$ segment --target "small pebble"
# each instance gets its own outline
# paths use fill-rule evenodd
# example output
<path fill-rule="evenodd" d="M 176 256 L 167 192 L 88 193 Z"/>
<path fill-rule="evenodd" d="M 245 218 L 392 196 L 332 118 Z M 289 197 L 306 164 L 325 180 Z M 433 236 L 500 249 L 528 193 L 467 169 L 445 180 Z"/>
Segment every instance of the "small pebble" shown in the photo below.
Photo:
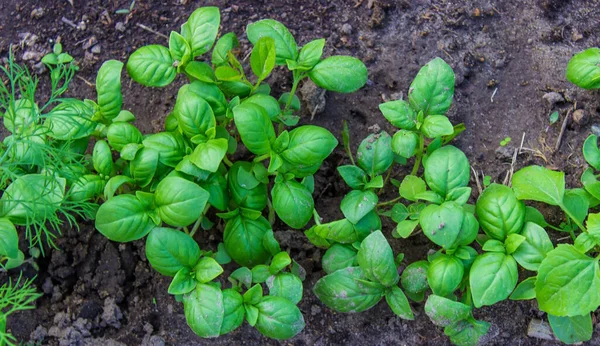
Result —
<path fill-rule="evenodd" d="M 347 23 L 346 23 L 342 25 L 340 32 L 345 35 L 350 35 L 352 33 L 352 29 L 353 29 L 351 25 Z"/>
<path fill-rule="evenodd" d="M 575 111 L 574 111 L 572 115 L 572 117 L 573 121 L 579 125 L 585 125 L 585 124 L 587 121 L 586 113 L 583 109 L 579 109 Z"/>
<path fill-rule="evenodd" d="M 31 18 L 40 19 L 44 14 L 44 9 L 41 7 L 39 7 L 32 10 L 31 14 Z"/>
<path fill-rule="evenodd" d="M 542 98 L 547 102 L 550 108 L 552 108 L 555 104 L 564 102 L 565 100 L 563 96 L 560 93 L 556 92 L 551 92 L 544 94 Z"/>
<path fill-rule="evenodd" d="M 125 32 L 126 28 L 125 24 L 122 22 L 117 22 L 115 26 L 115 29 L 120 32 Z"/>

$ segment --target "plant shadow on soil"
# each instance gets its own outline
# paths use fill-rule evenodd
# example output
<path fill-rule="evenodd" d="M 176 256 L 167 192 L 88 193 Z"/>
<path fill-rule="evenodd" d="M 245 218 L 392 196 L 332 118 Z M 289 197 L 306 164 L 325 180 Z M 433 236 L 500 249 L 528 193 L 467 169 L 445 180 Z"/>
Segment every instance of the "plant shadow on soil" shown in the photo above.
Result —
<path fill-rule="evenodd" d="M 534 163 L 565 171 L 568 185 L 575 188 L 585 164 L 579 149 L 598 118 L 600 94 L 578 89 L 566 81 L 563 74 L 570 56 L 587 47 L 600 45 L 600 1 L 535 0 L 519 1 L 369 0 L 247 1 L 195 1 L 189 0 L 137 1 L 130 16 L 115 14 L 116 10 L 129 7 L 130 0 L 45 0 L 15 0 L 0 2 L 0 56 L 6 57 L 11 44 L 17 58 L 37 71 L 36 63 L 59 36 L 65 49 L 79 61 L 81 69 L 68 92 L 69 97 L 94 98 L 94 90 L 85 81 L 93 81 L 101 62 L 110 59 L 126 60 L 130 53 L 144 44 L 168 44 L 164 38 L 140 28 L 139 23 L 164 34 L 177 29 L 197 6 L 219 5 L 222 12 L 222 32 L 235 31 L 245 52 L 251 47 L 243 34 L 246 23 L 265 18 L 277 19 L 289 27 L 300 45 L 319 37 L 327 38 L 325 56 L 344 53 L 363 59 L 369 70 L 369 82 L 362 90 L 350 95 L 328 93 L 324 110 L 311 121 L 308 108 L 322 106 L 322 99 L 306 93 L 303 122 L 327 127 L 341 140 L 342 121 L 348 120 L 354 151 L 362 138 L 378 128 L 394 131 L 376 108 L 380 102 L 405 96 L 411 80 L 422 65 L 439 55 L 456 70 L 456 98 L 449 115 L 452 123 L 465 123 L 467 129 L 453 144 L 465 151 L 474 169 L 502 183 L 515 150 L 524 137 L 524 147 L 537 150 L 537 156 L 528 152 L 518 156 L 515 169 Z M 151 269 L 145 257 L 143 240 L 127 244 L 110 243 L 94 230 L 92 222 L 82 222 L 79 231 L 65 229 L 56 249 L 39 261 L 40 273 L 26 267 L 26 275 L 38 275 L 36 283 L 43 294 L 36 309 L 16 314 L 9 319 L 8 327 L 19 340 L 54 345 L 119 345 L 278 344 L 245 325 L 229 335 L 213 340 L 200 340 L 186 325 L 182 306 L 166 293 L 170 280 Z M 300 305 L 308 326 L 295 338 L 281 343 L 299 345 L 449 345 L 448 338 L 426 318 L 422 304 L 412 304 L 416 321 L 399 320 L 383 302 L 367 312 L 356 314 L 337 314 L 321 304 L 310 290 L 323 273 L 319 262 L 323 252 L 311 246 L 300 231 L 289 231 L 279 222 L 273 227 L 282 245 L 307 271 L 304 298 Z M 485 341 L 490 345 L 549 345 L 558 343 L 527 337 L 527 325 L 532 318 L 545 318 L 533 302 L 505 302 L 475 311 L 476 317 L 493 323 Z M 166 116 L 174 105 L 177 88 L 185 81 L 181 77 L 170 87 L 152 90 L 133 83 L 123 74 L 124 107 L 138 116 L 136 123 L 145 134 L 161 130 Z M 347 190 L 334 167 L 349 160 L 339 147 L 316 175 L 316 209 L 327 222 L 340 218 L 339 203 Z M 395 252 L 405 252 L 407 263 L 423 258 L 432 245 L 422 234 L 406 240 L 391 240 Z M 574 102 L 587 115 L 567 127 L 560 150 L 553 152 L 561 122 L 550 126 L 547 115 L 558 109 L 562 120 Z M 268 79 L 276 93 L 286 91 L 291 79 L 280 70 Z M 219 229 L 198 236 L 202 248 L 214 248 L 220 239 Z M 559 224 L 562 218 L 552 208 L 542 210 L 552 224 Z M 549 92 L 559 93 L 558 103 L 549 102 L 542 97 Z M 513 138 L 507 149 L 496 150 L 504 137 Z M 384 233 L 389 236 L 394 225 L 384 221 Z M 399 179 L 409 171 L 400 167 L 393 175 Z M 597 329 L 590 344 L 600 344 Z M 389 191 L 381 199 L 391 198 L 396 192 Z M 554 241 L 563 235 L 550 232 Z M 3 272 L 0 283 L 9 279 Z"/>

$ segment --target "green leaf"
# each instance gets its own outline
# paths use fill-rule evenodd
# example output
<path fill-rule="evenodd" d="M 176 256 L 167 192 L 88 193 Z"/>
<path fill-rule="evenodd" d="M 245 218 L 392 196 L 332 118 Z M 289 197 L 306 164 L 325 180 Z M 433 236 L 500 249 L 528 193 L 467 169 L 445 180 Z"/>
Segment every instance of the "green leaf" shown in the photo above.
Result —
<path fill-rule="evenodd" d="M 92 160 L 94 168 L 99 174 L 106 176 L 110 176 L 113 168 L 112 154 L 109 146 L 106 141 L 102 140 L 96 141 L 93 151 Z"/>
<path fill-rule="evenodd" d="M 131 78 L 142 85 L 156 87 L 163 87 L 171 83 L 176 78 L 176 69 L 173 65 L 174 61 L 168 49 L 161 45 L 147 45 L 138 49 L 130 56 L 126 67 L 127 71 Z"/>
<path fill-rule="evenodd" d="M 223 335 L 228 333 L 238 328 L 243 323 L 244 317 L 244 308 L 242 295 L 233 289 L 226 289 L 222 291 L 224 310 L 224 316 L 220 331 L 220 334 Z"/>
<path fill-rule="evenodd" d="M 190 61 L 192 52 L 189 44 L 184 37 L 175 31 L 171 31 L 169 38 L 169 50 L 172 57 L 174 61 L 176 61 L 177 66 L 184 65 Z"/>
<path fill-rule="evenodd" d="M 297 304 L 301 301 L 302 297 L 303 288 L 302 281 L 296 275 L 289 273 L 279 273 L 268 278 L 266 282 L 269 292 L 269 296 L 276 296 L 284 298 L 288 300 L 293 304 Z"/>
<path fill-rule="evenodd" d="M 66 179 L 56 176 L 48 176 L 41 174 L 27 174 L 18 177 L 5 189 L 0 200 L 0 217 L 6 217 L 16 225 L 30 225 L 35 222 L 44 222 L 56 214 L 64 199 L 66 184 Z"/>
<path fill-rule="evenodd" d="M 251 267 L 257 264 L 261 264 L 266 262 L 271 255 L 263 245 L 263 240 L 265 233 L 271 230 L 271 226 L 267 220 L 262 216 L 255 220 L 250 219 L 240 215 L 238 215 L 226 223 L 223 237 L 225 248 L 233 260 L 237 263 L 243 266 L 247 266 Z"/>
<path fill-rule="evenodd" d="M 192 163 L 203 170 L 211 172 L 216 172 L 226 154 L 228 146 L 228 140 L 221 138 L 217 139 L 213 139 L 206 141 L 208 142 L 198 144 L 189 158 Z"/>
<path fill-rule="evenodd" d="M 461 261 L 453 255 L 440 255 L 433 260 L 429 265 L 427 272 L 427 281 L 434 294 L 441 296 L 447 296 L 453 293 L 459 286 L 463 278 L 464 272 L 464 267 Z"/>
<path fill-rule="evenodd" d="M 394 285 L 398 282 L 399 278 L 395 263 L 392 249 L 387 241 L 381 231 L 375 231 L 364 239 L 357 254 L 357 261 L 366 278 L 372 281 L 378 282 L 384 286 L 389 287 Z"/>
<path fill-rule="evenodd" d="M 454 131 L 453 126 L 449 120 L 446 116 L 438 115 L 430 115 L 425 118 L 423 123 L 420 129 L 423 134 L 428 138 L 434 138 L 444 136 L 452 135 Z"/>
<path fill-rule="evenodd" d="M 269 95 L 261 94 L 254 94 L 246 99 L 243 103 L 251 103 L 261 107 L 264 109 L 271 120 L 275 121 L 281 113 L 281 109 L 278 101 L 273 97 Z M 287 143 L 285 146 L 286 148 L 289 143 L 289 132 L 288 134 Z"/>
<path fill-rule="evenodd" d="M 104 62 L 98 71 L 96 79 L 97 102 L 103 118 L 110 120 L 118 116 L 121 110 L 123 100 L 121 90 L 121 73 L 123 66 L 122 62 L 115 60 L 109 60 Z"/>
<path fill-rule="evenodd" d="M 465 205 L 468 201 L 471 195 L 472 189 L 469 187 L 458 187 L 449 191 L 445 199 L 447 201 L 453 201 L 460 205 Z"/>
<path fill-rule="evenodd" d="M 313 291 L 320 301 L 329 307 L 339 312 L 361 312 L 369 309 L 374 306 L 380 301 L 384 294 L 383 286 L 365 281 L 364 271 L 358 267 L 350 267 L 339 270 L 320 279 L 313 288 Z"/>
<path fill-rule="evenodd" d="M 527 270 L 537 271 L 540 265 L 548 253 L 553 250 L 553 245 L 545 230 L 540 225 L 529 222 L 524 225 L 521 235 L 525 237 L 525 241 L 520 244 L 520 245 L 513 254 L 513 256 L 518 263 Z"/>
<path fill-rule="evenodd" d="M 546 203 L 552 205 L 561 205 L 565 191 L 565 186 L 564 173 L 550 170 L 540 166 L 528 166 L 518 171 L 513 175 L 512 184 L 513 189 L 517 198 L 523 200 L 532 200 Z"/>
<path fill-rule="evenodd" d="M 278 273 L 282 270 L 284 269 L 292 263 L 291 259 L 288 253 L 283 251 L 281 251 L 274 256 L 269 267 L 269 270 L 272 275 L 274 275 Z"/>
<path fill-rule="evenodd" d="M 474 346 L 478 345 L 482 337 L 483 337 L 487 334 L 490 327 L 490 323 L 482 321 L 478 321 L 472 318 L 466 320 L 462 320 L 448 326 L 444 329 L 444 333 L 449 337 L 452 343 L 458 346 Z"/>
<path fill-rule="evenodd" d="M 516 286 L 518 279 L 518 273 L 517 264 L 512 256 L 496 252 L 491 252 L 479 255 L 471 267 L 469 278 L 471 291 L 473 299 L 473 303 L 477 308 L 487 305 L 492 305 L 500 301 L 507 299 Z"/>
<path fill-rule="evenodd" d="M 97 124 L 92 118 L 94 112 L 92 108 L 78 100 L 71 100 L 68 102 L 63 102 L 54 107 L 50 112 L 45 115 L 46 119 L 45 124 L 49 129 L 48 136 L 61 140 L 70 140 L 84 138 L 92 134 Z M 8 111 L 4 117 L 6 125 L 10 113 Z"/>
<path fill-rule="evenodd" d="M 309 78 L 318 86 L 327 90 L 343 93 L 349 93 L 354 92 L 364 86 L 367 81 L 368 76 L 368 72 L 365 65 L 359 59 L 348 56 L 331 56 L 317 63 L 308 73 Z"/>
<path fill-rule="evenodd" d="M 346 219 L 343 219 L 324 224 L 314 226 L 314 232 L 319 236 L 326 239 L 345 244 L 356 242 L 358 239 L 358 235 L 354 228 L 354 226 L 351 222 Z"/>
<path fill-rule="evenodd" d="M 407 298 L 400 288 L 396 286 L 392 286 L 391 290 L 387 291 L 385 295 L 386 301 L 392 310 L 395 314 L 403 319 L 410 320 L 414 320 L 414 316 Z"/>
<path fill-rule="evenodd" d="M 380 110 L 384 116 L 391 124 L 397 128 L 407 130 L 415 130 L 417 121 L 416 120 L 417 116 L 415 112 L 407 102 L 403 100 L 396 100 L 383 103 L 378 106 Z"/>
<path fill-rule="evenodd" d="M 519 201 L 512 189 L 504 185 L 494 183 L 487 187 L 480 196 L 476 204 L 476 213 L 481 226 L 485 233 L 489 236 L 500 241 L 504 241 L 508 235 L 520 232 L 524 222 L 525 214 L 525 207 L 522 201 Z"/>
<path fill-rule="evenodd" d="M 549 119 L 550 124 L 552 124 L 556 123 L 559 119 L 559 112 L 557 111 L 555 111 L 550 114 Z"/>
<path fill-rule="evenodd" d="M 571 245 L 559 244 L 555 249 L 547 253 L 545 258 L 539 266 L 536 284 L 536 295 L 540 310 L 556 316 L 574 316 L 583 315 L 595 310 L 600 304 L 600 282 L 598 261 L 579 252 Z"/>
<path fill-rule="evenodd" d="M 591 135 L 586 138 L 582 148 L 584 157 L 587 163 L 592 166 L 596 170 L 600 170 L 600 151 L 598 148 L 598 139 L 596 135 Z"/>
<path fill-rule="evenodd" d="M 86 174 L 78 178 L 71 186 L 68 192 L 68 200 L 75 202 L 80 202 L 89 201 L 95 199 L 101 195 L 105 187 L 106 181 L 99 176 L 95 175 Z"/>
<path fill-rule="evenodd" d="M 358 265 L 357 264 L 357 250 L 353 247 L 349 245 L 345 245 L 336 243 L 331 246 L 325 253 L 322 258 L 322 266 L 324 271 L 328 274 L 330 274 L 338 270 Z"/>
<path fill-rule="evenodd" d="M 155 195 L 155 202 L 158 213 L 163 221 L 171 226 L 180 227 L 184 227 L 193 223 L 201 216 L 209 197 L 208 193 L 198 185 L 185 179 L 177 177 L 167 177 L 157 185 Z"/>
<path fill-rule="evenodd" d="M 259 284 L 255 284 L 255 285 L 251 287 L 248 291 L 245 292 L 243 296 L 244 302 L 245 303 L 249 305 L 254 305 L 261 301 L 263 297 L 263 290 L 261 285 Z"/>
<path fill-rule="evenodd" d="M 254 306 L 246 304 L 244 304 L 245 312 L 245 316 L 247 321 L 250 326 L 255 326 L 258 319 L 258 315 L 259 313 L 258 309 Z"/>
<path fill-rule="evenodd" d="M 307 43 L 307 44 L 303 46 L 299 53 L 297 61 L 298 65 L 306 68 L 311 69 L 319 62 L 322 55 L 325 43 L 325 39 L 317 39 Z"/>
<path fill-rule="evenodd" d="M 589 203 L 587 198 L 588 194 L 584 190 L 578 189 L 569 189 L 571 190 L 566 190 L 563 199 L 562 208 L 569 212 L 570 216 L 580 223 L 583 223 L 588 214 L 589 207 Z"/>
<path fill-rule="evenodd" d="M 394 134 L 391 145 L 394 153 L 401 156 L 405 158 L 410 158 L 415 155 L 415 152 L 420 139 L 418 135 L 414 131 L 400 130 Z"/>
<path fill-rule="evenodd" d="M 201 187 L 209 193 L 209 198 L 208 203 L 215 208 L 220 211 L 225 211 L 229 203 L 229 192 L 227 189 L 227 181 L 221 174 L 217 173 L 209 176 L 209 177 L 206 181 L 198 183 Z"/>
<path fill-rule="evenodd" d="M 207 7 L 209 6 L 196 9 L 190 16 L 187 22 L 182 25 L 181 30 L 181 34 L 190 45 L 192 52 L 192 57 L 194 58 L 209 51 L 215 41 L 220 25 L 220 12 L 218 7 Z"/>
<path fill-rule="evenodd" d="M 160 132 L 148 136 L 143 139 L 142 143 L 144 147 L 156 150 L 159 154 L 159 162 L 169 167 L 176 167 L 177 165 L 182 159 L 186 152 L 186 145 L 183 137 L 181 134 L 174 132 Z"/>
<path fill-rule="evenodd" d="M 235 204 L 242 207 L 259 211 L 263 210 L 267 204 L 267 185 L 262 183 L 257 184 L 250 188 L 247 181 L 240 180 L 240 177 L 244 175 L 239 171 L 245 171 L 246 175 L 249 175 L 252 170 L 252 164 L 248 162 L 237 161 L 230 169 L 228 176 L 228 185 L 231 198 Z"/>
<path fill-rule="evenodd" d="M 377 195 L 371 191 L 363 191 L 353 190 L 345 196 L 342 201 L 340 207 L 347 220 L 354 224 L 358 223 L 361 219 L 374 209 L 377 203 L 378 199 Z"/>
<path fill-rule="evenodd" d="M 253 73 L 258 77 L 258 83 L 268 77 L 275 66 L 276 53 L 275 46 L 275 42 L 271 37 L 266 36 L 260 38 L 255 44 L 250 57 L 250 62 Z"/>
<path fill-rule="evenodd" d="M 134 180 L 131 178 L 126 176 L 120 175 L 110 178 L 109 180 L 106 184 L 104 188 L 104 199 L 107 200 L 111 199 L 119 188 L 120 187 L 124 184 L 126 183 L 133 184 Z"/>
<path fill-rule="evenodd" d="M 446 113 L 450 107 L 453 99 L 455 79 L 453 70 L 445 61 L 440 58 L 435 58 L 422 67 L 409 87 L 408 98 L 411 105 L 416 111 L 423 111 L 425 116 L 433 114 L 436 115 L 441 115 Z"/>
<path fill-rule="evenodd" d="M 520 234 L 510 234 L 505 241 L 506 254 L 511 255 L 514 257 L 514 253 L 518 248 L 526 239 L 526 237 Z"/>
<path fill-rule="evenodd" d="M 304 329 L 305 325 L 304 319 L 301 312 L 294 303 L 285 298 L 276 296 L 267 296 L 259 303 L 255 305 L 259 312 L 255 327 L 260 332 L 267 337 L 278 340 L 288 339 L 294 337 Z"/>
<path fill-rule="evenodd" d="M 489 239 L 483 244 L 482 249 L 483 250 L 487 252 L 491 252 L 506 253 L 506 249 L 504 244 L 501 241 L 493 239 Z"/>
<path fill-rule="evenodd" d="M 470 244 L 475 238 L 477 234 L 479 226 L 477 221 L 473 215 L 465 212 L 463 208 L 454 202 L 445 202 L 439 206 L 435 205 L 430 205 L 421 211 L 419 218 L 420 224 L 424 234 L 434 243 L 446 249 L 453 249 L 459 246 Z"/>
<path fill-rule="evenodd" d="M 244 103 L 233 109 L 235 123 L 241 138 L 245 146 L 253 153 L 257 155 L 263 155 L 269 153 L 271 149 L 271 144 L 275 139 L 275 133 L 273 125 L 264 108 L 251 103 Z"/>
<path fill-rule="evenodd" d="M 526 279 L 519 283 L 509 298 L 512 300 L 528 300 L 536 298 L 535 287 L 535 283 L 537 278 L 534 276 Z"/>
<path fill-rule="evenodd" d="M 592 338 L 593 330 L 592 318 L 590 314 L 570 317 L 560 317 L 549 314 L 548 319 L 553 332 L 559 340 L 567 344 L 575 344 L 587 341 Z"/>
<path fill-rule="evenodd" d="M 323 160 L 328 157 L 338 144 L 337 140 L 333 134 L 324 128 L 311 125 L 305 125 L 296 128 L 289 132 L 290 138 L 288 148 L 281 153 L 281 157 L 293 167 L 307 167 L 316 165 L 320 165 Z"/>
<path fill-rule="evenodd" d="M 142 148 L 137 151 L 135 157 L 131 162 L 129 167 L 130 175 L 136 182 L 139 186 L 144 187 L 150 184 L 156 172 L 158 167 L 159 157 L 159 152 L 153 149 L 146 148 Z"/>
<path fill-rule="evenodd" d="M 5 256 L 9 258 L 17 258 L 19 253 L 19 249 L 18 245 L 19 239 L 16 229 L 12 222 L 6 218 L 0 218 L 0 257 Z"/>
<path fill-rule="evenodd" d="M 223 300 L 223 295 L 221 289 L 207 284 L 198 284 L 192 292 L 183 296 L 183 302 L 185 315 L 188 326 L 199 336 L 205 338 L 210 338 L 219 336 L 225 314 Z"/>
<path fill-rule="evenodd" d="M 299 229 L 305 226 L 311 219 L 313 215 L 314 205 L 314 201 L 311 193 L 307 190 L 305 186 L 294 180 L 289 180 L 282 182 L 276 182 L 271 192 L 273 207 L 279 218 L 289 226 L 295 229 Z"/>
<path fill-rule="evenodd" d="M 127 144 L 134 143 L 142 143 L 142 135 L 140 131 L 134 126 L 128 123 L 124 122 L 114 122 L 108 127 L 107 132 L 107 137 L 109 145 L 116 151 L 121 151 Z"/>
<path fill-rule="evenodd" d="M 277 65 L 284 65 L 287 60 L 297 60 L 298 54 L 297 45 L 294 38 L 287 28 L 281 23 L 275 20 L 269 19 L 261 20 L 248 25 L 246 31 L 248 39 L 254 46 L 263 37 L 269 37 L 274 40 L 276 52 L 276 61 Z"/>
<path fill-rule="evenodd" d="M 168 293 L 174 295 L 181 295 L 189 293 L 195 289 L 197 284 L 196 280 L 193 278 L 191 270 L 187 267 L 183 267 L 176 273 L 168 289 Z"/>
<path fill-rule="evenodd" d="M 239 45 L 237 37 L 235 33 L 229 32 L 221 37 L 216 43 L 212 52 L 212 64 L 215 66 L 219 66 L 227 63 L 228 59 L 227 54 L 233 49 Z"/>
<path fill-rule="evenodd" d="M 217 82 L 217 77 L 210 65 L 204 62 L 195 61 L 191 61 L 185 65 L 185 72 L 191 80 L 196 79 L 189 85 L 192 85 L 196 82 L 208 84 L 218 88 L 213 84 Z M 198 96 L 205 98 L 205 100 L 210 103 L 208 99 L 206 99 L 204 94 L 192 90 L 200 95 Z M 221 113 L 225 111 L 225 109 L 221 109 Z M 190 87 L 191 90 L 194 89 Z M 226 102 L 225 105 L 226 108 Z"/>
<path fill-rule="evenodd" d="M 426 186 L 425 182 L 422 178 L 412 175 L 408 175 L 404 177 L 399 189 L 400 196 L 410 201 L 415 201 L 417 200 L 416 196 L 421 193 L 426 191 Z"/>
<path fill-rule="evenodd" d="M 471 315 L 471 307 L 462 303 L 453 301 L 444 297 L 438 295 L 432 294 L 428 298 L 424 308 L 425 312 L 434 324 L 441 327 L 445 327 L 462 320 L 468 319 Z"/>
<path fill-rule="evenodd" d="M 204 257 L 199 260 L 194 269 L 195 273 L 196 280 L 200 283 L 207 283 L 213 280 L 218 277 L 222 272 L 223 274 L 223 269 L 216 260 L 210 257 Z"/>
<path fill-rule="evenodd" d="M 455 188 L 460 187 L 467 186 L 470 179 L 470 167 L 469 162 L 464 153 L 460 150 L 453 146 L 449 145 L 436 150 L 428 157 L 424 172 L 424 176 L 427 183 L 430 188 L 442 196 L 446 196 L 448 192 Z"/>
<path fill-rule="evenodd" d="M 163 275 L 168 276 L 173 276 L 184 267 L 193 268 L 200 257 L 200 249 L 197 243 L 188 235 L 180 231 L 169 228 L 155 227 L 149 234 L 146 240 L 145 254 L 148 260 L 154 269 Z"/>
<path fill-rule="evenodd" d="M 391 145 L 392 143 L 392 139 L 387 132 L 383 131 L 377 134 L 372 134 L 365 138 L 358 147 L 357 156 L 358 165 L 368 173 L 372 177 L 383 174 L 392 165 L 394 156 Z"/>
<path fill-rule="evenodd" d="M 418 225 L 419 224 L 419 220 L 404 220 L 398 223 L 396 228 L 393 232 L 392 234 L 395 238 L 400 237 L 405 239 L 409 237 L 414 231 Z"/>
<path fill-rule="evenodd" d="M 173 113 L 177 120 L 180 128 L 184 135 L 191 138 L 197 135 L 205 136 L 207 131 L 215 127 L 216 123 L 213 111 L 209 103 L 202 98 L 197 96 L 190 85 L 185 85 L 179 89 Z"/>
<path fill-rule="evenodd" d="M 337 170 L 342 178 L 350 188 L 358 190 L 362 188 L 367 180 L 367 176 L 365 172 L 360 168 L 356 166 L 352 165 L 344 165 L 342 166 L 338 166 Z"/>
<path fill-rule="evenodd" d="M 566 71 L 566 76 L 567 80 L 580 87 L 586 89 L 595 89 L 600 88 L 600 48 L 593 47 L 576 54 L 569 60 Z"/>
<path fill-rule="evenodd" d="M 141 201 L 132 195 L 120 195 L 112 198 L 103 203 L 98 210 L 96 217 L 95 225 L 97 230 L 110 240 L 120 242 L 127 242 L 139 239 L 147 235 L 156 226 L 147 213 Z"/>

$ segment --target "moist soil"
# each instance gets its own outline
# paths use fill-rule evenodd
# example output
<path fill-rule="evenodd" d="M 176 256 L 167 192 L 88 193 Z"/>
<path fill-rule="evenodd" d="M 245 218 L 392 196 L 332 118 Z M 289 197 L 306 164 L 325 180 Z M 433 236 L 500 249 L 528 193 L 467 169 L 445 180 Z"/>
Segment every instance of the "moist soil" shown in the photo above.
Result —
<path fill-rule="evenodd" d="M 484 174 L 501 183 L 511 168 L 515 148 L 524 147 L 513 164 L 515 170 L 525 165 L 538 164 L 565 171 L 569 186 L 576 187 L 585 164 L 579 148 L 599 118 L 600 93 L 575 88 L 563 75 L 569 58 L 578 51 L 600 44 L 600 0 L 531 0 L 479 1 L 409 0 L 203 1 L 173 0 L 151 1 L 138 0 L 129 15 L 114 12 L 130 7 L 130 0 L 0 0 L 0 57 L 7 58 L 10 45 L 18 61 L 26 63 L 43 79 L 49 77 L 38 61 L 58 39 L 81 67 L 66 96 L 95 99 L 94 79 L 101 62 L 112 58 L 125 62 L 130 53 L 144 44 L 167 44 L 165 37 L 141 28 L 141 24 L 165 36 L 179 27 L 196 7 L 210 5 L 222 8 L 222 34 L 233 30 L 240 38 L 243 52 L 250 47 L 244 33 L 246 23 L 272 17 L 288 26 L 300 45 L 319 37 L 327 38 L 325 55 L 346 54 L 362 58 L 369 70 L 368 85 L 352 95 L 303 93 L 303 122 L 328 127 L 340 140 L 343 121 L 349 121 L 353 151 L 361 138 L 378 129 L 394 132 L 378 110 L 378 103 L 403 97 L 420 66 L 437 56 L 446 60 L 456 72 L 456 98 L 448 116 L 454 124 L 464 123 L 467 129 L 452 143 L 465 152 L 481 181 Z M 26 276 L 37 276 L 35 283 L 44 296 L 38 300 L 36 309 L 11 315 L 7 327 L 20 341 L 52 345 L 259 345 L 274 344 L 313 345 L 449 345 L 449 339 L 423 314 L 423 304 L 412 303 L 416 321 L 400 320 L 383 302 L 367 312 L 356 314 L 338 314 L 321 304 L 310 289 L 323 274 L 319 261 L 323 251 L 312 247 L 301 232 L 288 230 L 280 223 L 273 227 L 283 247 L 307 270 L 304 297 L 299 306 L 306 320 L 306 329 L 295 338 L 280 342 L 267 339 L 246 324 L 227 336 L 207 341 L 197 337 L 186 325 L 182 305 L 166 292 L 171 279 L 154 272 L 144 256 L 144 241 L 122 244 L 110 242 L 94 230 L 93 222 L 81 222 L 79 231 L 65 229 L 57 242 L 59 249 L 47 251 L 47 257 L 38 259 L 39 273 L 30 265 L 25 266 Z M 526 336 L 530 320 L 546 318 L 533 301 L 507 301 L 475 311 L 475 317 L 493 324 L 482 345 L 550 345 L 558 343 Z M 124 107 L 137 115 L 136 123 L 145 134 L 162 130 L 165 117 L 174 105 L 177 88 L 185 82 L 181 77 L 168 88 L 152 89 L 133 83 L 123 74 Z M 327 222 L 340 218 L 339 201 L 349 191 L 336 173 L 335 166 L 349 162 L 343 150 L 338 147 L 316 175 L 316 209 Z M 407 263 L 423 258 L 432 245 L 422 234 L 403 240 L 390 239 L 395 251 L 405 253 Z M 291 78 L 280 70 L 268 79 L 276 93 L 288 90 Z M 198 236 L 202 248 L 214 248 L 220 239 L 219 229 Z M 563 120 L 573 107 L 584 111 L 566 125 L 560 148 L 555 148 Z M 543 214 L 555 225 L 561 222 L 561 213 L 546 207 Z M 0 283 L 17 276 L 17 272 L 0 273 Z M 560 121 L 550 125 L 549 114 L 558 110 Z M 399 167 L 392 177 L 401 178 L 408 170 Z M 383 231 L 389 236 L 394 226 L 387 221 Z M 597 327 L 590 345 L 600 344 Z M 498 145 L 506 136 L 512 139 L 506 146 Z M 564 235 L 552 233 L 553 240 L 559 240 Z M 390 190 L 381 200 L 396 193 Z M 40 96 L 47 90 L 42 82 Z M 472 201 L 478 196 L 475 188 Z"/>

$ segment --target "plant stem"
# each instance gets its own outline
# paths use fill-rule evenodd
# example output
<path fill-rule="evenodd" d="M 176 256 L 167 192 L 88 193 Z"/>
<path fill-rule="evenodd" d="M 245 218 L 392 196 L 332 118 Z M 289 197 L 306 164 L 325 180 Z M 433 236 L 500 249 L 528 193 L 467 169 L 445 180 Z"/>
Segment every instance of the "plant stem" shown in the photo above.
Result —
<path fill-rule="evenodd" d="M 270 153 L 265 153 L 267 154 L 264 154 L 260 156 L 255 157 L 253 160 L 253 162 L 260 162 L 265 160 L 266 159 L 270 158 Z"/>
<path fill-rule="evenodd" d="M 559 206 L 571 220 L 572 221 L 580 228 L 582 232 L 587 232 L 586 228 L 584 227 L 582 223 L 578 221 L 570 211 L 561 203 Z"/>
<path fill-rule="evenodd" d="M 313 209 L 313 218 L 315 222 L 316 225 L 321 225 L 321 218 L 316 209 Z"/>
<path fill-rule="evenodd" d="M 418 172 L 421 162 L 424 150 L 424 136 L 420 135 L 419 143 L 420 147 L 419 151 L 417 153 L 415 163 L 411 172 L 411 175 L 416 175 Z"/>
<path fill-rule="evenodd" d="M 380 207 L 396 203 L 397 202 L 403 197 L 400 196 L 398 197 L 393 199 L 385 202 L 378 203 L 376 206 L 376 207 Z"/>
<path fill-rule="evenodd" d="M 305 77 L 301 74 L 297 74 L 296 71 L 293 71 L 293 82 L 292 87 L 289 93 L 283 113 L 286 113 L 291 105 L 293 98 L 295 94 L 300 81 Z"/>
<path fill-rule="evenodd" d="M 224 163 L 229 167 L 231 167 L 233 164 L 225 155 L 222 161 Z"/>
<path fill-rule="evenodd" d="M 383 185 L 378 192 L 378 195 L 382 193 L 390 178 L 392 170 L 392 168 L 391 166 L 388 170 L 388 171 L 384 180 Z"/>
<path fill-rule="evenodd" d="M 201 225 L 201 224 L 206 214 L 210 208 L 210 206 L 211 205 L 207 204 L 204 209 L 201 215 L 196 221 L 193 226 L 192 229 L 189 234 L 191 238 L 192 237 L 193 237 Z"/>

